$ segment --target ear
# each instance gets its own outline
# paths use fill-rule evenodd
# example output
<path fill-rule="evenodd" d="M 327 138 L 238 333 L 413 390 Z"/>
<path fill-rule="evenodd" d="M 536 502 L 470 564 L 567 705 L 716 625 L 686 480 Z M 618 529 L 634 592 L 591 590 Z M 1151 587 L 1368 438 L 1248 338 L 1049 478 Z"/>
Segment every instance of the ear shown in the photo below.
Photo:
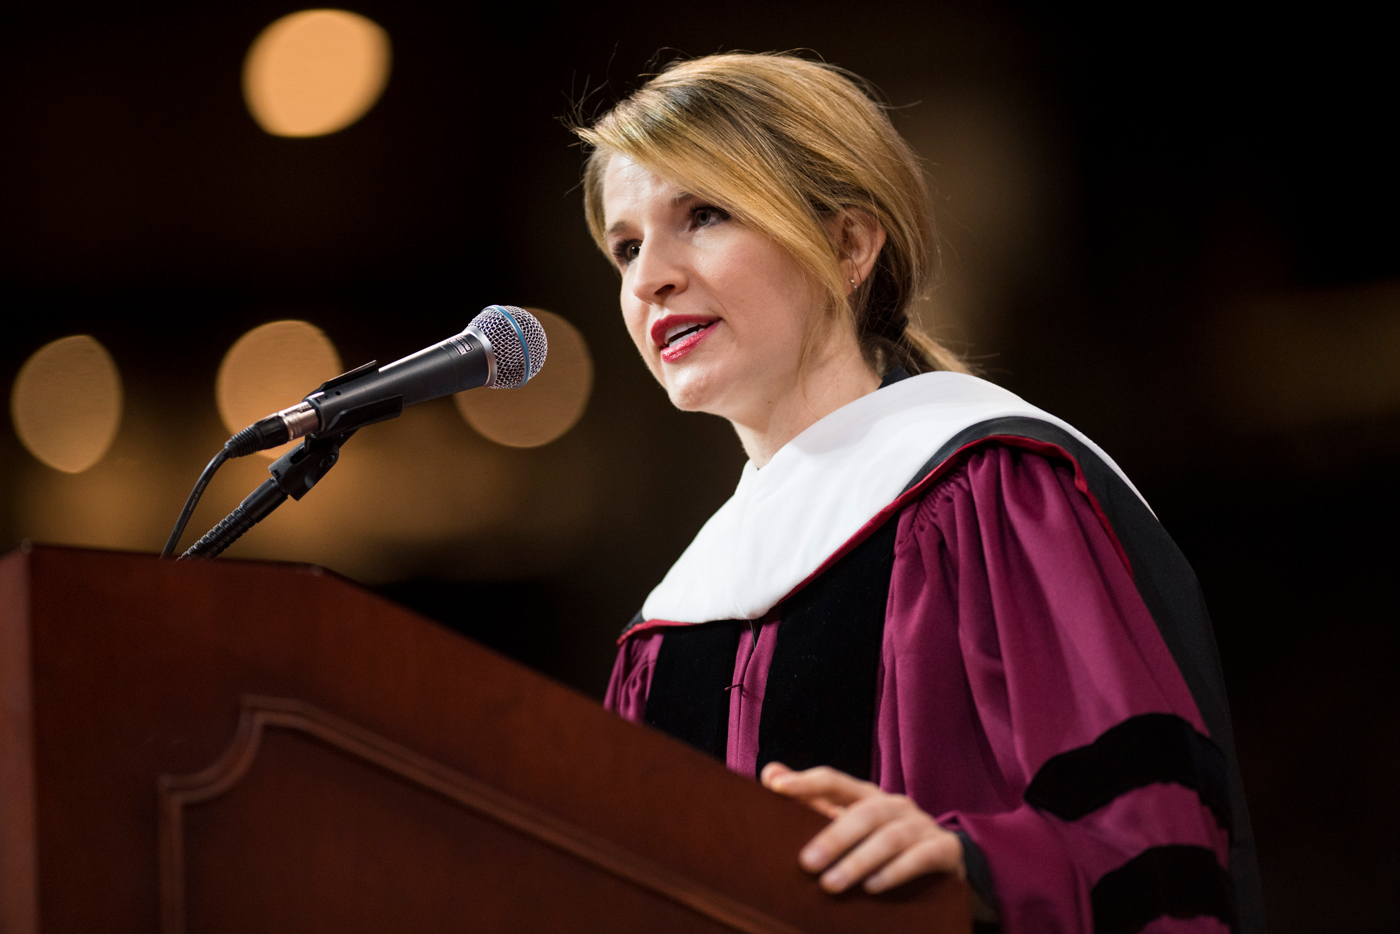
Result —
<path fill-rule="evenodd" d="M 848 294 L 860 286 L 869 276 L 886 240 L 886 233 L 878 220 L 871 213 L 855 208 L 847 208 L 827 220 L 828 231 L 840 259 L 844 276 L 847 280 Z"/>

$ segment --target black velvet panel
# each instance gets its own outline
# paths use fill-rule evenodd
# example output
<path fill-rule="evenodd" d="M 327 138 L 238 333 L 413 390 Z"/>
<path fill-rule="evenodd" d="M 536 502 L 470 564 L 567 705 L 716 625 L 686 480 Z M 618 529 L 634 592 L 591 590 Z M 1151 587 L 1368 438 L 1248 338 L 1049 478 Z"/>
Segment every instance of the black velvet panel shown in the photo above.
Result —
<path fill-rule="evenodd" d="M 757 771 L 770 761 L 779 761 L 797 770 L 824 764 L 863 779 L 869 779 L 876 699 L 876 682 L 892 568 L 897 519 L 892 519 L 779 607 L 780 621 L 775 649 L 768 675 L 760 723 Z"/>
<path fill-rule="evenodd" d="M 963 831 L 955 831 L 962 845 L 964 866 L 968 883 L 987 907 L 1000 911 L 1000 903 L 995 888 L 989 862 L 980 846 Z"/>
<path fill-rule="evenodd" d="M 1204 916 L 1214 917 L 1236 929 L 1230 878 L 1209 849 L 1193 846 L 1175 845 L 1150 848 L 1120 868 L 1104 875 L 1091 891 L 1095 934 L 1134 934 L 1159 917 L 1189 918 Z"/>
<path fill-rule="evenodd" d="M 1041 767 L 1025 792 L 1026 802 L 1065 820 L 1076 820 L 1110 803 L 1120 795 L 1154 783 L 1173 783 L 1195 790 L 1202 803 L 1211 810 L 1222 827 L 1231 828 L 1228 767 L 1223 751 L 1179 716 L 1159 713 L 1135 716 L 1107 730 L 1091 744 L 1054 756 Z"/>
<path fill-rule="evenodd" d="M 643 721 L 721 760 L 726 760 L 729 708 L 728 688 L 731 684 L 740 637 L 747 625 L 745 621 L 721 621 L 705 624 L 668 628 L 663 637 L 654 668 Z"/>
<path fill-rule="evenodd" d="M 910 489 L 958 451 L 985 439 L 1000 438 L 1013 445 L 1018 437 L 1056 446 L 1079 462 L 1090 489 L 1127 554 L 1137 587 L 1189 688 L 1214 743 L 1223 751 L 1227 759 L 1231 837 L 1230 864 L 1241 932 L 1259 934 L 1265 931 L 1262 891 L 1250 822 L 1234 749 L 1233 732 L 1213 630 L 1194 572 L 1165 529 L 1132 489 L 1091 449 L 1060 427 L 1034 418 L 1004 417 L 972 425 L 946 442 L 909 483 Z"/>

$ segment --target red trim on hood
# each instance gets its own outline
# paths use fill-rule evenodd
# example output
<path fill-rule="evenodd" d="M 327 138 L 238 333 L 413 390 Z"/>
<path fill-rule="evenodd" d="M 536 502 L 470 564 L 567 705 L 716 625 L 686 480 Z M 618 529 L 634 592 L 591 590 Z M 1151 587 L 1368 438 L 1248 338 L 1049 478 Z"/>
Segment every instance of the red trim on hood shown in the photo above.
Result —
<path fill-rule="evenodd" d="M 628 629 L 617 638 L 616 642 L 619 646 L 628 639 L 645 631 L 663 628 L 670 628 L 700 624 L 656 619 L 654 620 L 646 620 Z"/>
<path fill-rule="evenodd" d="M 1043 456 L 1059 457 L 1069 461 L 1074 469 L 1076 488 L 1087 497 L 1130 576 L 1134 578 L 1133 568 L 1124 548 L 1097 498 L 1089 489 L 1086 476 L 1078 460 L 1067 451 L 1056 444 L 1013 435 L 989 435 L 969 442 L 955 451 L 933 469 L 913 487 L 903 493 L 879 512 L 835 551 L 813 572 L 778 601 L 777 605 L 785 602 L 819 576 L 838 560 L 866 539 L 911 501 L 918 499 L 955 467 L 963 454 L 981 445 L 995 442 L 1025 449 Z M 642 631 L 697 624 L 663 620 L 647 620 L 627 630 L 617 640 L 617 645 Z"/>

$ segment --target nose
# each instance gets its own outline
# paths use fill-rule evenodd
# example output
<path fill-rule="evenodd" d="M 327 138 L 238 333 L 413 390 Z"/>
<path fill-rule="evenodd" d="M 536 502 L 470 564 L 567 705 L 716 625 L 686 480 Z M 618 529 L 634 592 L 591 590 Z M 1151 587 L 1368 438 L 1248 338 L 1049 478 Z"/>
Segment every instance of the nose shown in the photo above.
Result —
<path fill-rule="evenodd" d="M 660 304 L 686 288 L 688 281 L 688 271 L 684 258 L 674 246 L 663 238 L 651 237 L 646 240 L 629 268 L 630 278 L 630 288 L 635 298 L 646 304 Z"/>

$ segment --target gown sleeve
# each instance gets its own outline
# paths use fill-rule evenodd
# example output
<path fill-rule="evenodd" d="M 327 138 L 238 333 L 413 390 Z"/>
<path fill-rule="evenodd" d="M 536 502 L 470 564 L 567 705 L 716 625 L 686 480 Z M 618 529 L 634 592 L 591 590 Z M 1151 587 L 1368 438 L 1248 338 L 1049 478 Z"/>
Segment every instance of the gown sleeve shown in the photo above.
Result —
<path fill-rule="evenodd" d="M 944 825 L 971 840 L 985 863 L 1004 932 L 1228 931 L 1228 832 L 1203 776 L 1218 755 L 1187 686 L 1138 591 L 1110 529 L 1065 463 L 1000 443 L 981 447 L 899 518 L 880 669 L 872 777 L 885 791 L 906 794 Z"/>
<path fill-rule="evenodd" d="M 604 698 L 605 708 L 634 723 L 642 723 L 644 716 L 655 662 L 664 634 L 660 629 L 627 638 L 619 648 Z"/>

